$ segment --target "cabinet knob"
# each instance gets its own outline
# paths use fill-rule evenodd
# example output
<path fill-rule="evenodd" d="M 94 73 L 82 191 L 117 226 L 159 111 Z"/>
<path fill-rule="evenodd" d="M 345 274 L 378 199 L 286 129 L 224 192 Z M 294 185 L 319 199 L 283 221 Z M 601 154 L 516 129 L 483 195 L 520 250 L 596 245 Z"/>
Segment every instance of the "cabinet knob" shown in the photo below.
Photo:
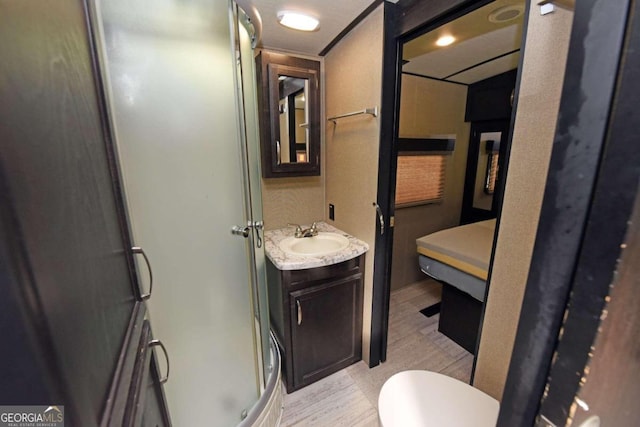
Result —
<path fill-rule="evenodd" d="M 302 321 L 302 310 L 301 305 L 299 299 L 296 299 L 297 311 L 297 324 L 300 325 L 301 325 Z"/>

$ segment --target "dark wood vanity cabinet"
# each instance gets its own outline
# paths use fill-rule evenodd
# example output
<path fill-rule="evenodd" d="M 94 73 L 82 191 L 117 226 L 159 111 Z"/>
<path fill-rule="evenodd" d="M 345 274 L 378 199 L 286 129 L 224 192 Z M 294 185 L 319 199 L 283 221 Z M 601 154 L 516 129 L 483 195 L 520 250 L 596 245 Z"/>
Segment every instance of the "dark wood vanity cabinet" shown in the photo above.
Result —
<path fill-rule="evenodd" d="M 310 269 L 287 271 L 279 270 L 269 261 L 267 267 L 270 308 L 272 327 L 282 353 L 283 369 L 286 387 L 289 393 L 312 383 L 360 360 L 362 352 L 362 322 L 364 254 L 356 258 L 338 264 Z"/>

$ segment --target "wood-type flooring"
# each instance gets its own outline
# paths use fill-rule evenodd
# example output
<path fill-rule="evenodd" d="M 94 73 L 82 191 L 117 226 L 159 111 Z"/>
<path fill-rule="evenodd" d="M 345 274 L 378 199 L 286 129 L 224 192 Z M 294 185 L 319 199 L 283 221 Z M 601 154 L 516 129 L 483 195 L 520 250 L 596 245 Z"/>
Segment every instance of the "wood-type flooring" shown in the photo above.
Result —
<path fill-rule="evenodd" d="M 395 373 L 406 370 L 418 369 L 438 372 L 469 383 L 473 360 L 473 356 L 448 338 L 437 331 L 439 315 L 428 318 L 418 311 L 441 300 L 441 285 L 433 280 L 427 279 L 391 292 L 387 358 L 386 362 L 370 369 L 365 362 L 361 361 L 326 378 L 288 395 L 284 399 L 284 411 L 280 426 L 314 426 L 325 427 L 378 426 L 377 405 L 378 394 L 385 381 Z"/>

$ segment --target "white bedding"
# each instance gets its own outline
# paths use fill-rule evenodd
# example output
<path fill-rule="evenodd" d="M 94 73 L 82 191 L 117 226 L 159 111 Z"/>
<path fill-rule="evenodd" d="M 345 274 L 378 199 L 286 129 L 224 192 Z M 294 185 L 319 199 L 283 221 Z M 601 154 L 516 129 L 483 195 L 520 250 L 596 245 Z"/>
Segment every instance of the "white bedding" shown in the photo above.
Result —
<path fill-rule="evenodd" d="M 480 279 L 486 280 L 491 256 L 496 220 L 492 219 L 443 230 L 422 237 L 416 240 L 418 253 L 451 266 Z"/>

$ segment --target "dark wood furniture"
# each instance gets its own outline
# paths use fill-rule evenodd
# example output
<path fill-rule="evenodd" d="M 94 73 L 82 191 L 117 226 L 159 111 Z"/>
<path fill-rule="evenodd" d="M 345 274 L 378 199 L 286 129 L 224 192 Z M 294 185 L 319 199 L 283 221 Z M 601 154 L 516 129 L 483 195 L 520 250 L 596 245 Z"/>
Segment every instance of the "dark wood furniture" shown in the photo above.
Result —
<path fill-rule="evenodd" d="M 134 378 L 140 376 L 155 385 L 157 404 L 149 413 L 169 426 L 169 416 L 154 365 L 135 363 L 136 354 L 148 344 L 141 336 L 146 310 L 137 280 L 124 206 L 111 139 L 106 130 L 105 103 L 99 87 L 84 3 L 53 0 L 45 3 L 15 2 L 4 4 L 0 19 L 0 100 L 0 275 L 0 336 L 2 340 L 2 362 L 0 366 L 0 402 L 4 405 L 62 405 L 67 426 L 120 425 L 145 425 L 128 417 L 133 405 L 148 405 L 142 394 L 131 394 Z"/>
<path fill-rule="evenodd" d="M 438 331 L 442 333 L 471 353 L 475 355 L 475 352 L 479 329 L 483 303 L 470 296 L 470 295 L 445 282 L 441 282 L 443 286 Z"/>
<path fill-rule="evenodd" d="M 469 85 L 468 89 L 465 118 L 466 122 L 473 122 L 491 120 L 510 120 L 511 116 L 514 96 L 517 73 L 517 69 L 509 71 Z"/>
<path fill-rule="evenodd" d="M 338 264 L 310 269 L 289 271 L 278 270 L 269 260 L 267 266 L 270 310 L 272 327 L 277 341 L 282 351 L 284 378 L 288 393 L 312 383 L 360 360 L 362 352 L 362 329 L 363 277 L 365 254 L 355 258 Z"/>
<path fill-rule="evenodd" d="M 167 378 L 159 379 L 158 359 L 152 350 L 155 345 L 161 342 L 153 339 L 151 328 L 149 321 L 144 319 L 137 346 L 130 346 L 136 351 L 134 369 L 130 386 L 129 397 L 124 419 L 123 425 L 134 426 L 157 426 L 162 427 L 171 425 L 165 407 L 164 395 L 162 389 L 162 382 Z"/>
<path fill-rule="evenodd" d="M 256 69 L 258 84 L 258 97 L 262 166 L 263 177 L 267 178 L 320 175 L 320 125 L 320 62 L 267 51 L 262 51 L 256 58 Z M 292 120 L 288 129 L 280 129 L 280 109 L 291 112 L 293 105 L 293 90 L 284 86 L 287 76 L 298 82 L 307 80 L 307 97 L 303 98 L 307 110 L 308 121 L 294 126 Z M 305 144 L 295 143 L 296 128 L 301 127 L 307 130 L 308 139 Z M 302 151 L 307 151 L 306 161 L 298 161 L 294 154 L 302 145 Z M 280 145 L 286 143 L 280 136 L 287 132 L 291 146 L 286 150 Z M 292 95 L 287 102 L 288 108 L 280 107 L 280 99 L 285 95 Z M 290 152 L 290 157 L 281 156 L 281 152 Z"/>
<path fill-rule="evenodd" d="M 102 425 L 131 427 L 138 426 L 151 426 L 160 427 L 171 426 L 170 418 L 162 385 L 166 377 L 161 379 L 157 359 L 155 353 L 152 349 L 161 342 L 153 339 L 150 322 L 146 319 L 146 308 L 144 303 L 137 303 L 127 333 L 116 372 L 102 418 Z M 164 370 L 164 375 L 168 375 L 168 366 Z"/>
<path fill-rule="evenodd" d="M 517 73 L 517 69 L 515 69 L 469 85 L 466 106 L 465 121 L 471 122 L 471 133 L 470 137 L 461 215 L 461 224 L 465 224 L 497 217 L 499 206 L 503 197 L 506 173 L 506 159 L 510 143 L 509 134 Z M 481 208 L 474 205 L 474 198 L 477 175 L 487 175 L 486 167 L 479 167 L 478 161 L 479 151 L 485 149 L 481 142 L 481 134 L 487 132 L 501 132 L 501 139 L 495 142 L 499 145 L 498 160 L 498 171 L 495 183 L 495 190 L 492 196 L 492 205 L 490 210 Z"/>

